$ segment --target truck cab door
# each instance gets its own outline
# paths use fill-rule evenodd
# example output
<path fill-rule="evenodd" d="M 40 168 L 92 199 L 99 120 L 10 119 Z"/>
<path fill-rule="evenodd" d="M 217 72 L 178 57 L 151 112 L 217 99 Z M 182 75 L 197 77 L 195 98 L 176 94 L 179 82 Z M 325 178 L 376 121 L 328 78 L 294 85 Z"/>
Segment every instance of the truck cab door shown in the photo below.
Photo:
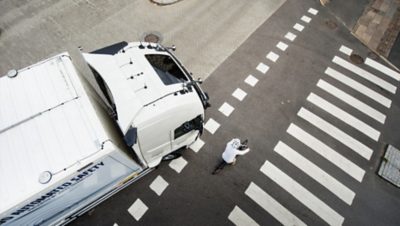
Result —
<path fill-rule="evenodd" d="M 196 117 L 196 118 L 189 121 L 185 122 L 181 125 L 171 132 L 171 137 L 172 151 L 174 151 L 182 147 L 187 146 L 190 144 L 195 141 L 197 135 L 202 132 L 202 120 L 201 116 Z"/>

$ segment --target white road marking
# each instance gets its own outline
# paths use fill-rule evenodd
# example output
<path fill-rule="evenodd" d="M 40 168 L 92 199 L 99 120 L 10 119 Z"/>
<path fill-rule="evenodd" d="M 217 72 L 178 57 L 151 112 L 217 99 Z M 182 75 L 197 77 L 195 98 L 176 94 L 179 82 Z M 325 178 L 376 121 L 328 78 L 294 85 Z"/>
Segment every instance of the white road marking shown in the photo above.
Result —
<path fill-rule="evenodd" d="M 155 180 L 151 183 L 149 187 L 159 196 L 160 196 L 167 187 L 169 185 L 167 181 L 165 181 L 160 175 L 158 176 L 157 176 Z"/>
<path fill-rule="evenodd" d="M 301 108 L 297 115 L 310 123 L 321 130 L 328 134 L 348 147 L 363 157 L 369 161 L 373 153 L 373 150 L 368 147 L 339 129 L 311 112 L 304 108 Z"/>
<path fill-rule="evenodd" d="M 212 134 L 214 134 L 220 126 L 220 124 L 213 119 L 211 117 L 204 126 L 204 128 Z"/>
<path fill-rule="evenodd" d="M 191 146 L 190 144 L 190 149 L 194 150 L 193 151 L 197 153 L 202 148 L 205 143 L 206 142 L 202 141 L 199 137 Z"/>
<path fill-rule="evenodd" d="M 308 23 L 310 23 L 312 19 L 309 17 L 305 15 L 304 14 L 301 18 L 302 21 Z"/>
<path fill-rule="evenodd" d="M 240 101 L 242 101 L 247 95 L 247 93 L 242 90 L 243 89 L 237 88 L 232 94 L 232 96 L 236 98 Z"/>
<path fill-rule="evenodd" d="M 253 87 L 257 84 L 258 80 L 258 79 L 251 75 L 250 75 L 245 79 L 245 83 L 246 83 L 251 86 Z"/>
<path fill-rule="evenodd" d="M 113 226 L 118 226 L 118 224 L 116 223 L 114 223 Z"/>
<path fill-rule="evenodd" d="M 231 222 L 237 226 L 255 226 L 260 225 L 257 223 L 242 210 L 237 206 L 236 205 L 229 215 L 228 218 Z"/>
<path fill-rule="evenodd" d="M 294 29 L 300 32 L 302 32 L 304 28 L 304 26 L 300 24 L 296 23 L 293 27 Z"/>
<path fill-rule="evenodd" d="M 397 72 L 376 61 L 369 58 L 366 58 L 365 63 L 367 65 L 385 74 L 398 81 L 400 81 L 400 73 Z"/>
<path fill-rule="evenodd" d="M 252 181 L 247 189 L 246 188 L 245 194 L 248 196 L 259 205 L 276 219 L 283 225 L 294 225 L 299 226 L 303 225 L 307 225 L 303 222 L 283 206 L 279 203 L 273 198 L 254 183 Z"/>
<path fill-rule="evenodd" d="M 234 108 L 230 105 L 228 103 L 224 102 L 218 110 L 227 117 L 231 116 L 230 115 L 234 110 Z"/>
<path fill-rule="evenodd" d="M 385 115 L 373 108 L 361 101 L 357 99 L 343 91 L 337 88 L 325 81 L 321 79 L 317 82 L 317 86 L 334 96 L 353 107 L 363 113 L 383 124 L 384 124 L 386 117 Z"/>
<path fill-rule="evenodd" d="M 291 124 L 287 130 L 287 134 L 288 133 L 306 145 L 326 159 L 341 169 L 346 173 L 357 180 L 357 181 L 362 182 L 363 177 L 365 173 L 365 171 L 344 157 L 322 142 L 313 136 L 303 130 L 294 124 Z"/>
<path fill-rule="evenodd" d="M 318 10 L 317 10 L 313 8 L 309 8 L 308 12 L 311 14 L 316 15 L 318 14 Z"/>
<path fill-rule="evenodd" d="M 378 103 L 388 108 L 390 108 L 391 104 L 391 100 L 371 89 L 356 81 L 337 71 L 329 67 L 328 67 L 325 72 L 326 74 L 348 86 L 359 92 L 364 95 L 372 99 Z"/>
<path fill-rule="evenodd" d="M 275 62 L 279 59 L 279 55 L 271 51 L 271 52 L 268 53 L 266 57 L 268 59 L 274 62 Z"/>
<path fill-rule="evenodd" d="M 358 130 L 366 135 L 376 141 L 378 141 L 380 134 L 380 132 L 365 123 L 346 112 L 332 104 L 320 97 L 312 93 L 307 97 L 308 101 L 314 104 L 332 115 Z"/>
<path fill-rule="evenodd" d="M 264 74 L 269 70 L 269 66 L 261 62 L 260 62 L 256 68 L 257 70 Z"/>
<path fill-rule="evenodd" d="M 289 40 L 293 42 L 296 38 L 297 36 L 294 34 L 290 32 L 288 32 L 284 37 Z"/>
<path fill-rule="evenodd" d="M 290 177 L 268 161 L 266 161 L 260 170 L 267 176 L 284 189 L 290 194 L 298 200 L 330 225 L 343 225 L 344 218 L 339 214 L 305 188 L 296 181 Z"/>
<path fill-rule="evenodd" d="M 351 205 L 353 200 L 355 196 L 355 193 L 316 165 L 310 161 L 305 158 L 297 152 L 284 143 L 279 141 L 277 145 L 275 146 L 274 151 L 275 151 L 305 173 L 318 182 L 330 191 L 339 198 L 349 205 Z"/>
<path fill-rule="evenodd" d="M 343 59 L 339 57 L 335 56 L 332 61 L 337 64 L 350 71 L 369 81 L 390 92 L 394 94 L 396 93 L 396 87 L 393 85 L 380 78 L 365 70 L 359 67 L 354 65 Z"/>
<path fill-rule="evenodd" d="M 353 50 L 343 45 L 342 45 L 339 50 L 341 52 L 349 56 L 352 54 Z"/>
<path fill-rule="evenodd" d="M 278 48 L 283 51 L 285 51 L 288 47 L 288 45 L 286 43 L 280 42 L 275 46 Z"/>
<path fill-rule="evenodd" d="M 180 173 L 187 164 L 187 162 L 183 157 L 179 157 L 179 158 L 172 160 L 169 165 L 170 167 L 170 168 L 174 169 L 177 173 Z"/>
<path fill-rule="evenodd" d="M 128 211 L 138 222 L 140 219 L 145 213 L 148 209 L 148 208 L 139 198 L 129 207 Z"/>

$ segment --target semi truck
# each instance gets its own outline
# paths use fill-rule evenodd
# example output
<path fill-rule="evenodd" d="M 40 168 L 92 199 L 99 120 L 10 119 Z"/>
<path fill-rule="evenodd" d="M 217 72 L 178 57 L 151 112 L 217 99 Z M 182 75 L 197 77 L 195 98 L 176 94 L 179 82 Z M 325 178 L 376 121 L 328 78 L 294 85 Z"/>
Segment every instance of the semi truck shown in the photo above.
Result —
<path fill-rule="evenodd" d="M 200 87 L 201 80 L 193 80 L 191 75 L 173 54 L 174 47 L 166 47 L 160 44 L 143 42 L 122 42 L 88 53 L 79 50 L 73 57 L 67 51 L 19 70 L 11 70 L 0 78 L 0 182 L 0 225 L 65 225 L 143 176 L 159 165 L 163 159 L 172 159 L 196 141 L 202 133 L 205 114 L 205 110 L 209 105 L 209 97 Z"/>

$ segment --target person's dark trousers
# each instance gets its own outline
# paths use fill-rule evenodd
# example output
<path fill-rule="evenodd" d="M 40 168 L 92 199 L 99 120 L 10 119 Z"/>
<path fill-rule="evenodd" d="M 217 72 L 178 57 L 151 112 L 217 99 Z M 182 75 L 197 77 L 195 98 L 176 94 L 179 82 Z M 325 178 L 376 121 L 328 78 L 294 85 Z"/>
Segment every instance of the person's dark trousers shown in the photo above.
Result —
<path fill-rule="evenodd" d="M 229 164 L 222 159 L 221 162 L 220 162 L 212 173 L 214 175 L 221 171 L 226 165 L 227 165 Z"/>

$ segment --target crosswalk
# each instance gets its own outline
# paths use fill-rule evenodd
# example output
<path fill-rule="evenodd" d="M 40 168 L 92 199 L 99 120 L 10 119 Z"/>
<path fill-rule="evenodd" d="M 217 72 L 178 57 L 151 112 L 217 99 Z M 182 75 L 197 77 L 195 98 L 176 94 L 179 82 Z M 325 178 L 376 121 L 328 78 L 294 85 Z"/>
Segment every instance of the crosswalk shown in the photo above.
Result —
<path fill-rule="evenodd" d="M 297 113 L 297 119 L 288 126 L 286 133 L 293 138 L 288 141 L 280 140 L 274 148 L 274 152 L 281 158 L 319 184 L 335 197 L 349 207 L 353 204 L 356 194 L 353 190 L 354 184 L 346 185 L 350 180 L 340 181 L 336 174 L 332 174 L 332 167 L 358 184 L 362 182 L 366 171 L 356 163 L 370 161 L 374 151 L 370 146 L 379 141 L 382 127 L 385 123 L 387 113 L 392 103 L 391 99 L 397 90 L 397 83 L 400 79 L 399 73 L 368 57 L 362 65 L 355 65 L 346 60 L 353 52 L 352 48 L 341 46 L 329 65 L 321 73 L 321 77 L 316 84 L 315 90 L 308 95 L 304 104 Z M 342 225 L 345 220 L 340 209 L 335 210 L 333 203 L 328 203 L 324 197 L 319 197 L 325 193 L 314 192 L 309 188 L 302 185 L 300 180 L 281 169 L 268 158 L 260 169 L 261 173 L 329 225 Z M 295 212 L 285 200 L 280 200 L 281 194 L 269 193 L 252 181 L 244 193 L 247 197 L 283 225 L 306 225 L 304 216 Z M 310 149 L 312 154 L 330 163 L 330 171 L 325 170 L 325 164 L 321 164 L 319 160 L 315 162 L 305 156 L 310 157 Z M 240 212 L 245 215 L 246 222 L 251 222 L 255 225 L 259 224 L 251 219 L 251 213 Z M 327 144 L 324 137 L 339 142 L 332 147 Z M 350 155 L 342 150 L 349 150 L 357 155 Z M 302 154 L 307 148 L 307 155 Z M 235 222 L 230 220 L 237 225 L 245 225 Z M 349 158 L 358 156 L 357 160 Z M 298 25 L 296 30 L 302 29 Z M 236 216 L 230 216 L 233 220 Z M 280 47 L 284 47 L 281 43 Z"/>

